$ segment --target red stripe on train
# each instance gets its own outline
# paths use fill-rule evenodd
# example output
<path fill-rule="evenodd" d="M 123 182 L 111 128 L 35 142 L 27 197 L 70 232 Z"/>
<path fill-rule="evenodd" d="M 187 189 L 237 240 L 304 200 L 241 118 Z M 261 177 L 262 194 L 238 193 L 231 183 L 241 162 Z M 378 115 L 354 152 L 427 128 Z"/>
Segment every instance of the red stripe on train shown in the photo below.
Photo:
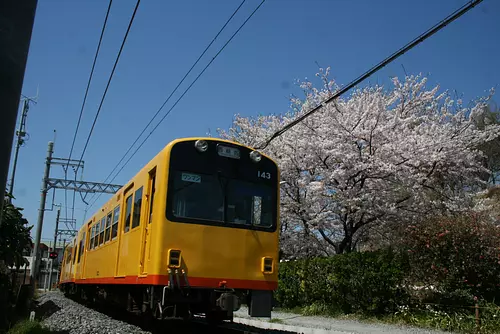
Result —
<path fill-rule="evenodd" d="M 226 282 L 225 286 L 228 288 L 241 289 L 264 290 L 276 290 L 278 283 L 275 281 L 265 281 L 253 280 L 233 279 L 212 278 L 196 277 L 188 277 L 189 285 L 195 287 L 218 288 L 222 282 Z M 66 283 L 87 284 L 109 284 L 154 285 L 167 285 L 169 281 L 168 275 L 149 275 L 144 277 L 133 276 L 117 277 L 91 278 L 61 281 L 60 285 Z M 181 285 L 185 285 L 183 277 L 180 277 Z"/>

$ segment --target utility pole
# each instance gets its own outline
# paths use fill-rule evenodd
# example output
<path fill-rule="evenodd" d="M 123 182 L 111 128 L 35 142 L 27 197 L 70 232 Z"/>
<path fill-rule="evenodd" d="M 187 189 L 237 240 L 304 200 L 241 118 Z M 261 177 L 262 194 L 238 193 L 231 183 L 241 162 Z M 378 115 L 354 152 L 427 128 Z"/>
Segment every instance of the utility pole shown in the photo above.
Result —
<path fill-rule="evenodd" d="M 40 205 L 39 209 L 35 241 L 33 252 L 33 262 L 32 269 L 30 273 L 32 286 L 34 287 L 35 279 L 38 272 L 38 262 L 39 248 L 41 236 L 45 208 L 47 192 L 48 192 L 47 181 L 49 177 L 51 163 L 53 151 L 53 142 L 48 142 L 48 148 L 44 176 L 42 181 L 42 185 Z"/>
<path fill-rule="evenodd" d="M 17 139 L 15 150 L 13 165 L 12 170 L 12 174 L 10 184 L 10 189 L 9 194 L 13 195 L 14 184 L 18 158 L 19 152 L 20 147 L 25 143 L 24 137 L 26 136 L 26 121 L 27 115 L 29 108 L 29 103 L 30 99 L 26 98 L 24 99 L 23 108 L 19 129 L 16 133 Z"/>
<path fill-rule="evenodd" d="M 4 198 L 12 149 L 13 140 L 19 106 L 19 98 L 21 94 L 32 33 L 37 4 L 37 0 L 1 0 L 0 5 L 0 100 L 2 114 L 2 120 L 0 124 L 0 190 L 2 193 L 0 199 L 0 225 L 1 223 L 3 210 Z"/>
<path fill-rule="evenodd" d="M 57 240 L 59 223 L 60 215 L 60 207 L 57 212 L 56 221 L 55 233 L 54 233 L 53 252 L 56 252 L 56 244 Z M 52 282 L 52 277 L 53 263 L 54 259 L 49 260 L 51 261 L 49 275 L 49 284 L 48 282 L 49 287 L 49 291 L 51 290 Z"/>

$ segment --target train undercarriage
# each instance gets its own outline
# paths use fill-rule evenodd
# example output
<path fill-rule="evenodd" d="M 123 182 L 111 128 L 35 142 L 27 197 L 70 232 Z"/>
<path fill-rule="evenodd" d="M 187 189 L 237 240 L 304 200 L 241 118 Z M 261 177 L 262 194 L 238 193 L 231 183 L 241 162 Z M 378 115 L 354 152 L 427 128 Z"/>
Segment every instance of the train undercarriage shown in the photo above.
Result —
<path fill-rule="evenodd" d="M 242 303 L 248 306 L 250 316 L 257 317 L 271 317 L 272 291 L 230 289 L 226 288 L 212 288 L 178 287 L 155 285 L 103 285 L 67 283 L 61 285 L 60 288 L 66 296 L 91 304 L 98 303 L 104 303 L 134 314 L 154 320 L 161 320 L 175 318 L 189 319 L 196 315 L 204 315 L 208 323 L 216 325 L 226 321 L 232 321 L 234 312 L 240 309 Z"/>

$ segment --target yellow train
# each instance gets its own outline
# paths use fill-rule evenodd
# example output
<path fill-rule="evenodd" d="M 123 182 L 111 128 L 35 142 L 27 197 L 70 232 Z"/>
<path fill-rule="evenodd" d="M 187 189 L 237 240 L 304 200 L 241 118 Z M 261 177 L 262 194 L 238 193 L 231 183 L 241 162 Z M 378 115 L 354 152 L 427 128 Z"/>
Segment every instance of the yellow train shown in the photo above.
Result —
<path fill-rule="evenodd" d="M 232 320 L 233 314 L 245 302 L 249 308 L 249 315 L 255 317 L 271 317 L 272 295 L 278 284 L 277 278 L 279 227 L 279 168 L 273 160 L 257 151 L 234 142 L 212 138 L 186 138 L 170 142 L 83 225 L 64 253 L 59 286 L 67 294 L 91 301 L 102 299 L 124 306 L 127 310 L 147 314 L 158 319 L 169 317 L 188 317 L 194 314 L 203 314 L 212 322 Z"/>

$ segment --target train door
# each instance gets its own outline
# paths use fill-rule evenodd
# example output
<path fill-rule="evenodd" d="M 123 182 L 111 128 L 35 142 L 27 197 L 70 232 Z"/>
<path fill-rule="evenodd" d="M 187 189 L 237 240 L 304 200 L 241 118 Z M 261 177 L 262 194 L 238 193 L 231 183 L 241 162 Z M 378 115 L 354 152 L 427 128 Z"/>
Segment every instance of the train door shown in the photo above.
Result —
<path fill-rule="evenodd" d="M 133 183 L 124 193 L 123 197 L 124 201 L 122 217 L 122 224 L 119 224 L 118 229 L 118 236 L 119 240 L 117 261 L 117 265 L 116 276 L 123 277 L 131 271 L 127 270 L 134 264 L 129 262 L 132 256 L 133 258 L 133 249 L 129 249 L 130 233 L 132 217 L 133 195 L 134 195 L 133 188 Z"/>
<path fill-rule="evenodd" d="M 141 248 L 140 267 L 140 273 L 143 275 L 147 274 L 150 258 L 151 238 L 151 234 L 153 214 L 153 210 L 155 194 L 156 166 L 149 173 L 148 188 L 146 196 L 147 200 L 147 211 L 146 219 L 143 219 L 143 227 L 144 231 L 143 236 L 143 244 Z"/>

